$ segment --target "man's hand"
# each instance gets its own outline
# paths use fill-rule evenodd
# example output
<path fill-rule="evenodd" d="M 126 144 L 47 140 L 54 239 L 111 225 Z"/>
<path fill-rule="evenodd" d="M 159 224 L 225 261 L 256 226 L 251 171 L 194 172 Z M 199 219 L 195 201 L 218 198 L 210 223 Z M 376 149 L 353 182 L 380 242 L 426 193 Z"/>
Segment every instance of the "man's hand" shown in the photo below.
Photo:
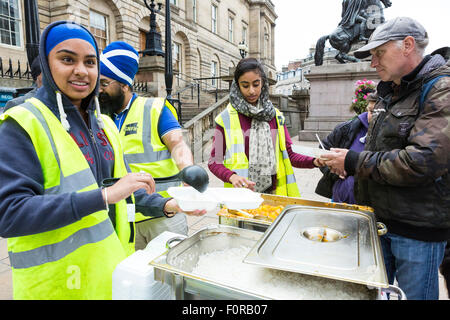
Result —
<path fill-rule="evenodd" d="M 329 167 L 331 172 L 340 176 L 340 178 L 344 179 L 347 175 L 345 171 L 345 159 L 348 152 L 348 149 L 331 148 L 330 151 L 333 151 L 321 157 L 325 162 L 325 164 Z"/>

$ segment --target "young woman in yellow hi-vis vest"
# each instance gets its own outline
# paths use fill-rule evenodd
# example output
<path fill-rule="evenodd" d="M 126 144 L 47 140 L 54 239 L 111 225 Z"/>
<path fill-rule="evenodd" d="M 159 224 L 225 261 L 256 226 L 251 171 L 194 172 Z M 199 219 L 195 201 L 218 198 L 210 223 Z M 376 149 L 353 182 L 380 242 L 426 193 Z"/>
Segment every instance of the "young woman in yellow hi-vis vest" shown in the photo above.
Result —
<path fill-rule="evenodd" d="M 247 58 L 240 61 L 236 68 L 230 91 L 230 102 L 225 110 L 215 118 L 216 127 L 211 154 L 208 166 L 211 172 L 224 182 L 226 187 L 247 188 L 260 193 L 271 193 L 284 196 L 299 197 L 300 195 L 292 167 L 305 168 L 312 168 L 323 166 L 322 160 L 294 153 L 291 148 L 291 140 L 285 125 L 284 117 L 279 110 L 274 107 L 269 99 L 269 86 L 264 70 L 260 62 L 253 58 Z"/>
<path fill-rule="evenodd" d="M 149 215 L 171 215 L 181 210 L 173 199 L 168 201 L 154 192 L 154 180 L 149 174 L 130 173 L 125 162 L 118 132 L 110 118 L 100 115 L 97 98 L 99 83 L 99 53 L 94 37 L 86 28 L 71 22 L 59 21 L 49 25 L 43 32 L 40 40 L 39 55 L 43 78 L 43 84 L 34 97 L 2 114 L 0 118 L 0 134 L 5 141 L 0 146 L 0 236 L 8 239 L 8 252 L 12 270 L 14 299 L 112 299 L 112 273 L 119 262 L 134 251 L 134 209 Z M 120 178 L 115 184 L 106 184 L 109 178 Z"/>

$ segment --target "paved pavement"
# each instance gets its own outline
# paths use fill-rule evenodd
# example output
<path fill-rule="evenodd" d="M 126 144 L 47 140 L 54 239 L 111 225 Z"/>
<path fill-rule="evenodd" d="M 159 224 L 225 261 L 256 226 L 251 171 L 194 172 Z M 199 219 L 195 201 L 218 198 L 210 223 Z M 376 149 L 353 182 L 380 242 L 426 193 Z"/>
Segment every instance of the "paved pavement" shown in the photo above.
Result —
<path fill-rule="evenodd" d="M 302 198 L 320 201 L 327 201 L 329 200 L 314 193 L 315 187 L 321 176 L 319 169 L 300 169 L 294 168 L 294 172 L 299 185 Z M 7 249 L 6 239 L 0 238 L 0 300 L 12 300 L 12 290 L 11 269 L 8 256 Z M 210 212 L 202 217 L 188 217 L 189 235 L 199 230 L 205 226 L 218 223 L 218 217 L 216 216 L 216 212 Z M 449 300 L 443 277 L 440 274 L 440 300 Z M 223 186 L 222 182 L 210 173 L 210 187 L 219 187 Z M 292 139 L 294 144 L 300 144 L 306 146 L 316 147 L 317 143 L 313 142 L 298 141 L 296 137 Z M 207 167 L 205 162 L 202 166 Z"/>

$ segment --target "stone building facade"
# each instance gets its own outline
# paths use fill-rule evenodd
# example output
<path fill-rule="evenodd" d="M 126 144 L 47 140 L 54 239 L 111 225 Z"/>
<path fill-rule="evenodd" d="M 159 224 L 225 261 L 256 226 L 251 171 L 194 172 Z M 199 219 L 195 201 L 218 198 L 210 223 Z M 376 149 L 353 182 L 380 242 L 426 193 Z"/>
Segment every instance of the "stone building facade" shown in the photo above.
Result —
<path fill-rule="evenodd" d="M 248 55 L 260 59 L 266 68 L 269 77 L 274 78 L 276 74 L 274 50 L 275 24 L 277 17 L 273 3 L 269 0 L 171 0 L 171 23 L 174 73 L 179 79 L 174 81 L 174 85 L 179 87 L 195 78 L 203 78 L 225 76 L 229 75 L 229 70 L 235 66 L 241 58 L 238 47 L 239 43 L 244 41 L 249 49 Z M 70 20 L 78 22 L 87 27 L 95 34 L 100 47 L 104 47 L 110 42 L 118 40 L 126 41 L 139 51 L 145 49 L 145 36 L 150 27 L 150 12 L 146 7 L 143 0 L 36 0 L 38 4 L 41 31 L 51 22 L 59 20 Z M 0 26 L 1 35 L 0 55 L 4 60 L 12 57 L 14 66 L 19 60 L 24 67 L 27 61 L 23 2 L 29 0 L 8 0 L 2 2 L 3 6 L 1 16 L 10 23 L 8 27 Z M 164 49 L 165 20 L 164 7 L 157 15 L 157 29 L 161 34 Z M 209 85 L 225 88 L 229 85 L 225 81 L 210 80 Z M 11 9 L 7 13 L 6 4 Z"/>

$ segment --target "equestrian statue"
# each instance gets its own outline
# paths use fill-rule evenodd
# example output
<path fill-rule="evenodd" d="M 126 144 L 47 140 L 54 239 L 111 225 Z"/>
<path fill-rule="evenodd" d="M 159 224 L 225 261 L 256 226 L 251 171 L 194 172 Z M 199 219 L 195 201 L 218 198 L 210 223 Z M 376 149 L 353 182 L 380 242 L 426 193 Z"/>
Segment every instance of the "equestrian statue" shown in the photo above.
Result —
<path fill-rule="evenodd" d="M 343 0 L 342 5 L 342 9 L 341 20 L 334 32 L 328 35 L 321 37 L 317 42 L 314 58 L 316 67 L 322 65 L 325 45 L 326 41 L 329 40 L 331 46 L 339 51 L 335 58 L 341 63 L 346 63 L 346 61 L 356 62 L 360 61 L 348 54 L 353 44 L 363 41 L 367 42 L 370 36 L 378 25 L 382 24 L 385 20 L 383 10 L 383 4 L 386 9 L 392 5 L 391 0 Z"/>

